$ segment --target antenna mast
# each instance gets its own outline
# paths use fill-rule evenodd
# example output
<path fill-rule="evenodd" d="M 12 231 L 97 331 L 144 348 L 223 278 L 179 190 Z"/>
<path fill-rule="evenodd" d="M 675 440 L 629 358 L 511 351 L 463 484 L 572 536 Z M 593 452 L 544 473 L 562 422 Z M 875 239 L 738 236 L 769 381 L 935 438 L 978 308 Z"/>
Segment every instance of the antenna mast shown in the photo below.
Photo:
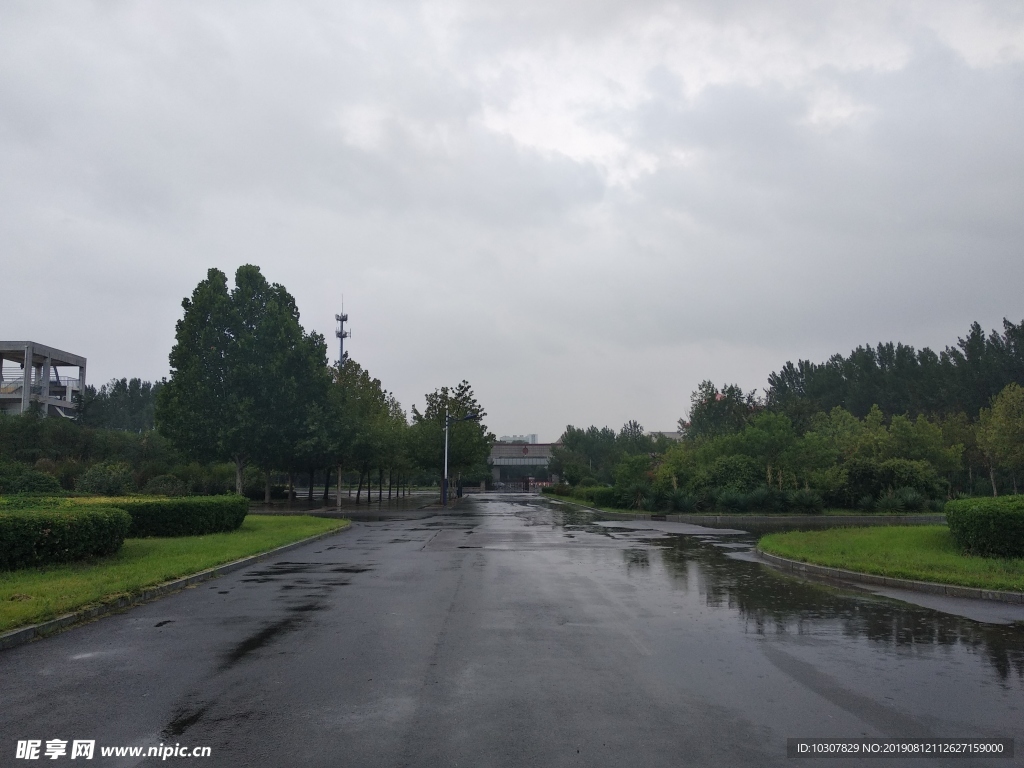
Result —
<path fill-rule="evenodd" d="M 336 336 L 339 340 L 339 365 L 343 365 L 347 359 L 344 351 L 344 340 L 350 337 L 352 332 L 345 330 L 345 325 L 348 321 L 348 316 L 344 311 L 344 304 L 342 299 L 342 313 L 334 316 L 339 325 L 336 331 Z"/>

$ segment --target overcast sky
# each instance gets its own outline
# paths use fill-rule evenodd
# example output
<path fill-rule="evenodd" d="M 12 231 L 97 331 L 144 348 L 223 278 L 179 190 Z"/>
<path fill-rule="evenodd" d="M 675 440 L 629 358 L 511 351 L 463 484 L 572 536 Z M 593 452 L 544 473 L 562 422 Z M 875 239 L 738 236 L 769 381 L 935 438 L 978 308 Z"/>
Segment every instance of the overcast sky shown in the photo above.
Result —
<path fill-rule="evenodd" d="M 673 429 L 702 378 L 759 388 L 787 359 L 818 359 L 881 339 L 942 348 L 978 320 L 986 329 L 1024 318 L 1024 4 L 1017 2 L 647 2 L 643 0 L 468 0 L 464 2 L 49 2 L 6 0 L 0 5 L 0 338 L 33 340 L 87 356 L 92 384 L 121 376 L 164 377 L 182 300 L 213 265 L 229 273 L 252 262 L 296 296 L 305 327 L 326 334 L 335 360 L 334 317 L 344 299 L 354 333 L 348 349 L 408 407 L 440 385 L 470 380 L 497 434 L 534 432 L 555 440 L 566 424 L 618 426 L 635 417 L 649 430 Z"/>

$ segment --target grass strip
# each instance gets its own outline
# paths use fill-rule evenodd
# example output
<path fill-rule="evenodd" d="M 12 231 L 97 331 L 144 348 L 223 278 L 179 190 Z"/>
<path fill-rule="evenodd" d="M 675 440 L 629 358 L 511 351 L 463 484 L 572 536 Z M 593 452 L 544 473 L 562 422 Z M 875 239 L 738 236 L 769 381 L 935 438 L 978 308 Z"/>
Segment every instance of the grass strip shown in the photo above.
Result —
<path fill-rule="evenodd" d="M 1024 559 L 985 558 L 961 555 L 946 526 L 882 526 L 866 528 L 837 528 L 822 530 L 775 533 L 764 536 L 758 545 L 763 551 L 797 561 L 885 576 L 996 590 L 1024 591 Z"/>
<path fill-rule="evenodd" d="M 237 531 L 190 537 L 127 539 L 120 551 L 111 556 L 66 565 L 32 568 L 0 573 L 0 632 L 58 617 L 73 611 L 136 594 L 147 588 L 347 525 L 349 521 L 305 516 L 257 516 L 249 515 Z"/>

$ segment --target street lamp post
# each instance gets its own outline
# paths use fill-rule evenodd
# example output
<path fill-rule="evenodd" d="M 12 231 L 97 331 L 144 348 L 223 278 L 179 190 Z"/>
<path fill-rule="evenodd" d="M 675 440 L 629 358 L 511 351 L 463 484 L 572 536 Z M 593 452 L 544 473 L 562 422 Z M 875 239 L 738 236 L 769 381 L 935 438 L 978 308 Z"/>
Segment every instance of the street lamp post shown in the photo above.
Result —
<path fill-rule="evenodd" d="M 448 406 L 446 404 L 445 419 L 444 465 L 441 494 L 442 498 L 442 506 L 447 508 L 448 496 L 448 462 L 449 440 L 449 429 L 452 424 L 462 421 L 477 420 L 481 417 L 478 413 L 472 412 L 461 418 L 454 419 L 450 418 Z"/>

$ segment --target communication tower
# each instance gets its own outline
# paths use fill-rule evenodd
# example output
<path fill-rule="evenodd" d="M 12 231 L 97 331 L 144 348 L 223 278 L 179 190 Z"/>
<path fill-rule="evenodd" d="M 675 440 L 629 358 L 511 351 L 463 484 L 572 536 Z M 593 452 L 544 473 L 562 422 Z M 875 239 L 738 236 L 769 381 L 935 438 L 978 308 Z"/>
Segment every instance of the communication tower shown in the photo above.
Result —
<path fill-rule="evenodd" d="M 348 321 L 348 316 L 345 312 L 342 305 L 342 313 L 334 316 L 339 325 L 336 331 L 336 336 L 339 340 L 339 365 L 344 363 L 346 360 L 344 349 L 344 340 L 351 337 L 351 332 L 345 329 L 345 325 Z"/>

